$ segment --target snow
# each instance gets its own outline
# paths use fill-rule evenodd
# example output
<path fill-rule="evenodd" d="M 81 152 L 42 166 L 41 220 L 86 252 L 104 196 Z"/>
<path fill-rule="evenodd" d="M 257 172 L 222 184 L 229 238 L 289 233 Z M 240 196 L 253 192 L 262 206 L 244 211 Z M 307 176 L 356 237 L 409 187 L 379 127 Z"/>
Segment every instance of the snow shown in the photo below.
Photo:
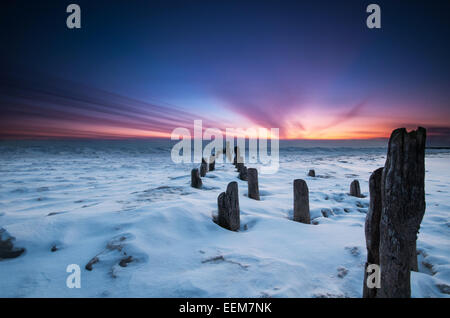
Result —
<path fill-rule="evenodd" d="M 238 179 L 234 166 L 228 163 L 216 164 L 216 171 L 210 172 L 203 179 L 204 189 L 190 188 L 190 171 L 196 164 L 173 164 L 170 159 L 170 144 L 154 141 L 26 142 L 0 142 L 0 225 L 16 238 L 15 246 L 27 249 L 19 258 L 0 260 L 0 297 L 361 297 L 366 253 L 364 234 L 364 223 L 368 205 L 368 181 L 371 171 L 384 165 L 386 148 L 315 148 L 285 147 L 280 150 L 280 170 L 274 175 L 259 175 L 261 202 L 247 198 L 247 183 Z M 418 239 L 419 273 L 411 273 L 412 297 L 447 297 L 450 283 L 450 228 L 448 192 L 450 177 L 449 151 L 431 151 L 426 156 L 426 194 L 427 208 Z M 214 223 L 211 218 L 217 211 L 217 197 L 231 181 L 238 181 L 241 213 L 241 231 L 228 232 Z M 309 187 L 311 216 L 316 226 L 292 222 L 293 196 L 292 183 L 295 178 L 305 179 Z M 81 269 L 81 288 L 67 288 L 68 264 L 78 264 Z M 358 178 L 364 198 L 355 198 L 348 195 L 350 182 Z M 134 260 L 125 267 L 119 266 L 119 261 L 131 255 Z M 99 260 L 90 272 L 85 265 L 96 256 Z M 332 213 L 328 218 L 323 217 L 322 209 L 330 209 Z M 315 169 L 316 177 L 307 177 L 308 169 Z"/>

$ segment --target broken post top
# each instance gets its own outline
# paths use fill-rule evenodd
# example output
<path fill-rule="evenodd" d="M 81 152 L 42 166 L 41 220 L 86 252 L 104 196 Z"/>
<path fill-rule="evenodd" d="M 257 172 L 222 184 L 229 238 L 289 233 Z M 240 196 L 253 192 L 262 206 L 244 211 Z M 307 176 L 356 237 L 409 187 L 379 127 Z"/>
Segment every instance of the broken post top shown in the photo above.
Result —
<path fill-rule="evenodd" d="M 424 162 L 426 138 L 426 130 L 420 126 L 419 128 L 408 133 L 406 129 L 404 128 L 397 129 L 393 131 L 389 140 L 387 161 L 385 165 L 392 161 L 396 163 L 402 163 L 406 165 L 403 168 L 404 171 L 410 171 L 410 175 L 405 175 L 405 177 L 410 178 L 411 174 L 424 175 Z"/>
<path fill-rule="evenodd" d="M 235 192 L 237 195 L 238 193 L 238 185 L 236 181 L 234 181 L 230 182 L 227 186 L 226 194 L 227 193 L 229 195 Z"/>
<path fill-rule="evenodd" d="M 258 170 L 255 168 L 249 168 L 247 169 L 247 173 L 249 180 L 250 180 L 254 183 L 255 183 L 257 189 L 258 183 Z"/>
<path fill-rule="evenodd" d="M 295 179 L 294 182 L 294 187 L 297 188 L 308 189 L 306 181 L 302 179 Z"/>
<path fill-rule="evenodd" d="M 419 128 L 408 133 L 405 128 L 400 128 L 393 131 L 390 137 L 388 147 L 388 155 L 386 163 L 387 166 L 387 161 L 400 160 L 405 164 L 414 165 L 412 166 L 404 167 L 403 171 L 408 169 L 414 173 L 415 168 L 422 170 L 416 172 L 424 175 L 424 162 L 426 138 L 426 128 L 418 127 Z"/>

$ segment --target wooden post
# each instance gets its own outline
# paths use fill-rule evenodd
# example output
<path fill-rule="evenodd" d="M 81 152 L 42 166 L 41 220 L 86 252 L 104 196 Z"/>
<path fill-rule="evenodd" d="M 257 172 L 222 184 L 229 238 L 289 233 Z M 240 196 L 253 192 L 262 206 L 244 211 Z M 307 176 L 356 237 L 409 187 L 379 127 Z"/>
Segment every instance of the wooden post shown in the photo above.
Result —
<path fill-rule="evenodd" d="M 199 176 L 199 172 L 197 168 L 193 168 L 191 172 L 191 186 L 198 189 L 202 187 L 202 181 L 200 177 Z"/>
<path fill-rule="evenodd" d="M 214 171 L 215 169 L 215 156 L 211 156 L 209 162 L 209 171 Z"/>
<path fill-rule="evenodd" d="M 360 185 L 358 180 L 353 180 L 353 181 L 350 186 L 350 195 L 358 198 L 362 197 L 361 194 Z"/>
<path fill-rule="evenodd" d="M 218 197 L 218 224 L 223 227 L 229 230 L 234 231 L 238 231 L 240 227 L 240 213 L 238 191 L 238 186 L 237 182 L 230 182 L 227 187 L 226 192 L 221 193 Z"/>
<path fill-rule="evenodd" d="M 208 169 L 208 164 L 207 166 L 206 162 L 202 162 L 200 166 L 200 177 L 205 177 L 206 174 Z"/>
<path fill-rule="evenodd" d="M 236 167 L 238 172 L 242 171 L 241 170 L 244 166 L 243 158 L 241 157 L 239 157 L 236 163 Z"/>
<path fill-rule="evenodd" d="M 260 200 L 259 190 L 258 181 L 258 173 L 256 168 L 249 168 L 247 169 L 248 187 L 248 197 L 256 200 Z"/>
<path fill-rule="evenodd" d="M 307 185 L 305 181 L 301 179 L 296 179 L 293 184 L 294 196 L 294 213 L 293 220 L 301 223 L 310 224 L 310 220 L 309 197 L 309 191 Z"/>
<path fill-rule="evenodd" d="M 424 189 L 425 171 L 424 161 L 425 155 L 426 129 L 420 127 L 415 131 L 409 133 L 403 128 L 394 130 L 389 141 L 387 157 L 382 176 L 381 190 L 382 196 L 382 210 L 380 224 L 380 247 L 381 287 L 377 293 L 377 297 L 402 298 L 411 296 L 410 271 L 417 263 L 416 245 L 417 235 L 425 210 L 425 193 Z"/>
<path fill-rule="evenodd" d="M 247 181 L 248 179 L 247 174 L 248 176 L 247 167 L 243 166 L 240 171 L 239 174 L 238 178 L 244 181 Z"/>
<path fill-rule="evenodd" d="M 375 298 L 377 293 L 377 288 L 368 288 L 367 283 L 368 274 L 367 271 L 367 267 L 371 264 L 380 264 L 379 259 L 380 226 L 380 221 L 382 209 L 381 192 L 381 181 L 383 168 L 379 168 L 372 173 L 369 180 L 370 203 L 368 212 L 366 216 L 365 225 L 365 233 L 367 252 L 367 261 L 365 265 L 363 288 L 363 298 Z"/>
<path fill-rule="evenodd" d="M 234 149 L 234 154 L 233 165 L 235 165 L 236 166 L 240 158 L 241 158 L 240 154 L 240 150 L 238 146 L 235 146 Z"/>

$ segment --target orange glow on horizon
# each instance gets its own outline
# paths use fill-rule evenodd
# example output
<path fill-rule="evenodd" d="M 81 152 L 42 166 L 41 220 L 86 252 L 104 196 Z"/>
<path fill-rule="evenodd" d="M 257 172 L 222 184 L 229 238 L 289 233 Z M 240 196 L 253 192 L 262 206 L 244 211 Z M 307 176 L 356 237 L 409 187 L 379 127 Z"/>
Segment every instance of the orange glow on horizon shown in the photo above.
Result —
<path fill-rule="evenodd" d="M 388 138 L 393 130 L 400 127 L 404 127 L 408 129 L 415 129 L 418 125 L 406 125 L 400 124 L 393 119 L 388 119 L 380 117 L 361 117 L 333 124 L 335 120 L 331 114 L 311 114 L 302 118 L 300 127 L 297 123 L 301 121 L 297 118 L 293 117 L 283 123 L 283 127 L 279 128 L 278 139 L 283 140 L 358 140 Z M 7 123 L 3 129 L 4 139 L 9 139 L 8 135 L 15 139 L 40 138 L 77 138 L 100 139 L 131 139 L 160 138 L 171 139 L 173 130 L 167 131 L 145 129 L 103 124 L 85 123 L 75 123 L 69 120 L 59 121 L 47 119 L 38 122 L 27 120 L 22 120 L 20 129 L 13 123 Z M 227 136 L 270 140 L 277 137 L 271 133 L 271 127 L 263 127 L 259 125 L 254 125 L 244 120 L 240 123 L 234 124 L 243 128 L 218 128 L 224 141 Z M 193 122 L 191 127 L 184 127 L 190 133 L 178 138 L 194 138 L 194 127 Z M 215 128 L 204 125 L 202 129 L 202 136 L 205 140 L 205 133 L 208 129 Z M 214 131 L 210 130 L 210 134 L 214 140 Z M 426 126 L 426 121 L 421 125 Z M 267 137 L 263 134 L 266 130 Z"/>

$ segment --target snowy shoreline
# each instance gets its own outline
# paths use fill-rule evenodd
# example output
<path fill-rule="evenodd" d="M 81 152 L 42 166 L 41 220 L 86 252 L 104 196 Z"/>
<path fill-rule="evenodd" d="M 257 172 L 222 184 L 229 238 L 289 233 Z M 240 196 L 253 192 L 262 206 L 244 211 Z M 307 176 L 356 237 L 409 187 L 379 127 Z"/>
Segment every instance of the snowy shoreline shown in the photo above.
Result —
<path fill-rule="evenodd" d="M 220 164 L 203 179 L 204 189 L 190 188 L 190 170 L 195 164 L 174 165 L 171 161 L 167 146 L 155 145 L 144 150 L 124 142 L 122 146 L 113 148 L 81 145 L 48 147 L 1 144 L 0 226 L 16 237 L 15 245 L 26 248 L 26 252 L 18 258 L 0 261 L 0 297 L 361 297 L 366 253 L 364 234 L 364 221 L 368 206 L 368 180 L 371 172 L 384 165 L 385 149 L 313 148 L 309 149 L 292 147 L 280 149 L 280 169 L 276 174 L 259 176 L 261 202 L 248 199 L 246 182 L 239 180 L 233 165 L 226 163 Z M 450 282 L 450 204 L 448 200 L 450 151 L 446 150 L 429 150 L 426 157 L 426 199 L 427 207 L 418 240 L 419 273 L 412 273 L 412 297 L 448 297 Z M 241 231 L 230 232 L 213 223 L 212 216 L 217 210 L 217 197 L 230 181 L 238 181 L 241 212 Z M 318 225 L 306 225 L 292 221 L 293 200 L 292 183 L 297 177 L 307 181 L 310 192 L 311 219 Z M 69 289 L 66 285 L 66 266 L 77 263 L 82 268 L 80 289 Z M 350 182 L 358 178 L 365 199 L 348 196 Z M 96 255 L 100 259 L 89 272 L 84 266 Z M 134 258 L 126 267 L 119 266 L 125 254 Z M 317 177 L 307 177 L 308 169 L 315 169 Z M 324 218 L 323 209 L 332 216 Z"/>

